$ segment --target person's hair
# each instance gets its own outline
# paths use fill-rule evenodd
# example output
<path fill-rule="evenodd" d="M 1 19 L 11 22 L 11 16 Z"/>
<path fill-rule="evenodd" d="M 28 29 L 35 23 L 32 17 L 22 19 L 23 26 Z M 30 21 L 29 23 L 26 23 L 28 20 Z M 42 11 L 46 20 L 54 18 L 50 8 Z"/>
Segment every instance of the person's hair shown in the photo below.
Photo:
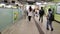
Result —
<path fill-rule="evenodd" d="M 43 7 L 40 8 L 43 9 Z"/>
<path fill-rule="evenodd" d="M 29 8 L 29 11 L 32 11 L 31 5 Z"/>
<path fill-rule="evenodd" d="M 32 11 L 35 12 L 35 9 Z"/>
<path fill-rule="evenodd" d="M 39 8 L 36 9 L 39 10 Z"/>
<path fill-rule="evenodd" d="M 51 11 L 51 8 L 49 8 L 48 11 Z"/>

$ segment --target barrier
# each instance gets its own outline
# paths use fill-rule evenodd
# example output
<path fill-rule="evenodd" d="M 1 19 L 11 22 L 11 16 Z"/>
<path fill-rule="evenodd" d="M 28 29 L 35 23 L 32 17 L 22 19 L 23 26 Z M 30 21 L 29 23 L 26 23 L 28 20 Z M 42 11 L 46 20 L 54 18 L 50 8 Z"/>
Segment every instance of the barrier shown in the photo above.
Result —
<path fill-rule="evenodd" d="M 13 13 L 12 9 L 4 8 L 0 8 L 0 33 L 2 31 L 7 27 L 13 23 Z"/>
<path fill-rule="evenodd" d="M 22 10 L 21 12 L 19 8 L 18 9 L 16 8 L 0 8 L 0 32 L 4 31 L 5 29 L 10 27 L 12 25 L 19 20 L 20 17 L 21 19 L 22 13 L 21 14 Z"/>
<path fill-rule="evenodd" d="M 22 10 L 18 8 L 19 9 L 13 9 L 13 10 L 14 22 L 16 22 L 22 18 L 23 14 L 22 15 Z"/>

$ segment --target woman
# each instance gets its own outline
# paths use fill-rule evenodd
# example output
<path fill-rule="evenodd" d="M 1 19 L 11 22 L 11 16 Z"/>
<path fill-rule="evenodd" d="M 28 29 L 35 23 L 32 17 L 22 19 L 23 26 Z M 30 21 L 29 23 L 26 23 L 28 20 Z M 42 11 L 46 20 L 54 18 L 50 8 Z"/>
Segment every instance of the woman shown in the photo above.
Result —
<path fill-rule="evenodd" d="M 35 18 L 38 18 L 39 21 L 39 8 L 35 8 Z"/>
<path fill-rule="evenodd" d="M 28 20 L 31 21 L 32 13 L 32 9 L 30 5 L 28 12 Z"/>

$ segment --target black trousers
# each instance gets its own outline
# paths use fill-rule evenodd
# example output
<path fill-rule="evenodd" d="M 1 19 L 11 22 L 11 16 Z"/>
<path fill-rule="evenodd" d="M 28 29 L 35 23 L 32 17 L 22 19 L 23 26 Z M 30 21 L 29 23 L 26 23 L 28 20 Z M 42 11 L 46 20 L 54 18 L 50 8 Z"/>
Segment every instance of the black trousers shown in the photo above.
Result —
<path fill-rule="evenodd" d="M 43 21 L 43 16 L 40 16 L 39 18 L 39 22 L 41 20 L 42 23 Z"/>
<path fill-rule="evenodd" d="M 31 16 L 28 16 L 28 20 L 31 21 Z"/>
<path fill-rule="evenodd" d="M 50 28 L 53 29 L 52 25 L 52 21 L 51 21 L 47 19 L 47 27 L 48 29 L 50 24 Z"/>

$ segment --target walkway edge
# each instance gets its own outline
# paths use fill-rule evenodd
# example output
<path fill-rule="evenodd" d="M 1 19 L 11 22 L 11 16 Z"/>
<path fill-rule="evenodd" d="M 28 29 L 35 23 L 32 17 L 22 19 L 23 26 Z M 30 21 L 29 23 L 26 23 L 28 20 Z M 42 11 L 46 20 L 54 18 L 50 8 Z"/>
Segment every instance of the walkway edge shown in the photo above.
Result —
<path fill-rule="evenodd" d="M 44 34 L 44 32 L 41 28 L 40 26 L 35 19 L 34 19 L 37 29 L 38 27 L 39 34 Z"/>
<path fill-rule="evenodd" d="M 54 20 L 56 22 L 60 24 L 60 21 Z"/>

